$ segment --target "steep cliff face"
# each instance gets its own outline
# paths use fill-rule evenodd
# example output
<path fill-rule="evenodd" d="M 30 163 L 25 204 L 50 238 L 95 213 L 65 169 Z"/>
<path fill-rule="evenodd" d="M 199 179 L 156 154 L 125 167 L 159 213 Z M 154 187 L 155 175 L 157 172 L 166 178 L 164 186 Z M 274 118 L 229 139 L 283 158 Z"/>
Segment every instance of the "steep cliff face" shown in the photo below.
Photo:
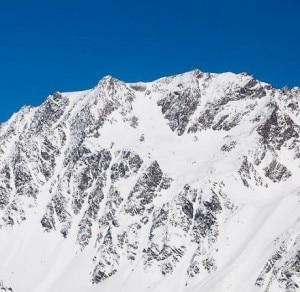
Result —
<path fill-rule="evenodd" d="M 154 291 L 296 291 L 300 286 L 300 205 L 299 201 L 300 151 L 300 89 L 278 90 L 245 74 L 209 74 L 197 70 L 183 74 L 162 78 L 153 82 L 126 84 L 107 75 L 93 89 L 80 92 L 52 94 L 39 108 L 24 107 L 0 128 L 0 239 L 0 277 L 7 286 L 0 287 L 4 291 L 26 292 L 67 291 Z"/>

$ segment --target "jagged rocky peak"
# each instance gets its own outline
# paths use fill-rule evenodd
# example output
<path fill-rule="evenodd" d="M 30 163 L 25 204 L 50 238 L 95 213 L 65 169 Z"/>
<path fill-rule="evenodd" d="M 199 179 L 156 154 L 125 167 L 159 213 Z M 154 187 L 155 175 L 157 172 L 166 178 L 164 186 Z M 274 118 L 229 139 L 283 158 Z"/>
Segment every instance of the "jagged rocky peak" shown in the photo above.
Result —
<path fill-rule="evenodd" d="M 130 87 L 124 82 L 112 77 L 108 75 L 104 77 L 100 80 L 95 88 L 96 92 L 98 90 L 101 97 L 101 94 L 105 95 L 111 98 L 111 99 L 115 99 L 118 97 L 122 99 L 123 101 L 124 96 L 121 94 L 126 94 L 129 90 L 130 92 Z"/>
<path fill-rule="evenodd" d="M 119 86 L 124 85 L 125 85 L 124 82 L 122 82 L 117 79 L 116 79 L 109 75 L 103 77 L 98 83 L 96 87 L 98 89 L 103 89 L 103 91 L 112 92 L 110 93 L 115 93 Z"/>
<path fill-rule="evenodd" d="M 94 88 L 84 91 L 52 94 L 38 108 L 25 107 L 0 127 L 0 237 L 0 261 L 0 274 L 7 286 L 0 287 L 3 291 L 41 292 L 72 291 L 76 292 L 111 291 L 167 292 L 224 291 L 296 291 L 300 287 L 299 258 L 300 205 L 299 201 L 300 147 L 299 88 L 278 90 L 246 74 L 222 73 L 209 73 L 194 71 L 159 79 L 152 82 L 125 83 L 110 76 L 103 77 Z"/>

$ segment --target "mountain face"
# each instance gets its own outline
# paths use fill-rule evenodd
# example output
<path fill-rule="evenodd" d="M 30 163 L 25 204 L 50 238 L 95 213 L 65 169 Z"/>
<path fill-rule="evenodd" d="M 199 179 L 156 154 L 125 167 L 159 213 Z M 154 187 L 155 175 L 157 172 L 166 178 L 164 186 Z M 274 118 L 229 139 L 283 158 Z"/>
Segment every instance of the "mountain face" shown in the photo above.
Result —
<path fill-rule="evenodd" d="M 278 90 L 245 74 L 211 74 L 195 71 L 164 78 L 148 83 L 124 83 L 107 75 L 93 89 L 79 92 L 53 94 L 39 107 L 24 107 L 0 127 L 0 291 L 27 292 L 91 292 L 102 291 L 143 292 L 282 291 L 291 292 L 300 290 L 300 108 L 300 88 Z"/>

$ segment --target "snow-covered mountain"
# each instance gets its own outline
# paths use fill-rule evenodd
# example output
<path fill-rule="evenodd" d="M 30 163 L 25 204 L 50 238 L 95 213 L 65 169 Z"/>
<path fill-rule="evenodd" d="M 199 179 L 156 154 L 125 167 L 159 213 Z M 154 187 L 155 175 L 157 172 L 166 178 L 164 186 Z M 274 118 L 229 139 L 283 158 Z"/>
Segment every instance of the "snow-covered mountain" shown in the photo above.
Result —
<path fill-rule="evenodd" d="M 300 291 L 300 88 L 278 90 L 245 74 L 212 74 L 195 71 L 160 79 L 153 82 L 128 84 L 108 76 L 103 78 L 93 89 L 79 92 L 53 94 L 39 107 L 24 107 L 0 127 L 0 291 L 27 292 L 116 292 L 181 292 Z"/>

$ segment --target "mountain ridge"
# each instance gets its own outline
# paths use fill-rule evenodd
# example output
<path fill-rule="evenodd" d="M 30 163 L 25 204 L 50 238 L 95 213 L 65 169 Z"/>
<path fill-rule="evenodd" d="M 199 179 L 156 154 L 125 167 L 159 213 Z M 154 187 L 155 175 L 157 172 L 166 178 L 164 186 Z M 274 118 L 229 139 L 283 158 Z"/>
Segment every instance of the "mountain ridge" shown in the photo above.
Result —
<path fill-rule="evenodd" d="M 0 257 L 5 264 L 0 269 L 0 278 L 16 292 L 95 291 L 184 291 L 297 291 L 300 281 L 299 193 L 300 189 L 298 181 L 300 152 L 299 88 L 278 90 L 245 74 L 224 73 L 219 74 L 194 71 L 159 79 L 152 82 L 125 83 L 110 76 L 104 76 L 92 90 L 65 93 L 55 92 L 39 107 L 24 107 L 0 128 L 0 234 L 5 239 L 0 245 Z"/>

